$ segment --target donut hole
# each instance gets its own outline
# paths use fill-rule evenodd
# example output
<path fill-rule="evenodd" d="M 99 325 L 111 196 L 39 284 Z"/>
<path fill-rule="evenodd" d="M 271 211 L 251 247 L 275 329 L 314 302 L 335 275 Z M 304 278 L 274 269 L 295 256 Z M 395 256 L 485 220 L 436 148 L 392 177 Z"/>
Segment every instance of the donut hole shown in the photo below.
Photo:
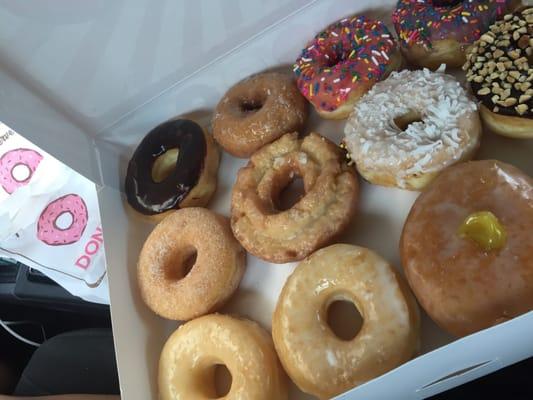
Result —
<path fill-rule="evenodd" d="M 227 367 L 223 364 L 217 364 L 214 366 L 213 379 L 213 385 L 215 398 L 222 398 L 229 394 L 232 384 L 232 377 L 231 373 Z"/>
<path fill-rule="evenodd" d="M 179 250 L 173 255 L 170 258 L 165 264 L 165 276 L 167 280 L 177 281 L 182 279 L 186 277 L 190 272 L 193 268 L 196 263 L 197 259 L 197 249 L 191 246 L 189 246 Z"/>
<path fill-rule="evenodd" d="M 293 207 L 305 194 L 305 187 L 303 178 L 299 175 L 295 174 L 283 188 L 279 192 L 275 200 L 275 206 L 279 212 L 285 211 Z"/>
<path fill-rule="evenodd" d="M 423 122 L 422 116 L 419 112 L 412 110 L 407 113 L 394 118 L 394 123 L 398 129 L 402 131 L 406 131 L 411 124 L 418 122 Z"/>
<path fill-rule="evenodd" d="M 31 169 L 25 164 L 20 163 L 16 165 L 15 165 L 11 171 L 11 174 L 14 180 L 18 182 L 24 182 L 28 180 L 30 178 L 31 174 Z"/>
<path fill-rule="evenodd" d="M 454 7 L 462 3 L 464 1 L 462 0 L 433 0 L 432 4 L 433 4 L 434 7 Z"/>
<path fill-rule="evenodd" d="M 68 211 L 64 211 L 66 212 L 63 212 L 58 216 L 54 222 L 55 227 L 59 230 L 63 231 L 67 230 L 71 227 L 74 222 L 74 217 L 72 213 Z"/>
<path fill-rule="evenodd" d="M 264 99 L 260 99 L 256 98 L 258 99 L 243 99 L 239 104 L 239 108 L 242 114 L 249 115 L 249 114 L 253 114 L 260 110 L 263 107 L 264 103 Z"/>
<path fill-rule="evenodd" d="M 338 299 L 331 302 L 327 308 L 327 323 L 332 332 L 340 339 L 344 341 L 350 341 L 354 339 L 362 328 L 363 323 L 363 319 L 356 306 L 352 301 L 344 299 Z"/>
<path fill-rule="evenodd" d="M 152 168 L 152 180 L 157 183 L 163 182 L 171 173 L 175 170 L 179 154 L 179 148 L 173 148 L 169 149 L 157 157 L 154 162 Z"/>

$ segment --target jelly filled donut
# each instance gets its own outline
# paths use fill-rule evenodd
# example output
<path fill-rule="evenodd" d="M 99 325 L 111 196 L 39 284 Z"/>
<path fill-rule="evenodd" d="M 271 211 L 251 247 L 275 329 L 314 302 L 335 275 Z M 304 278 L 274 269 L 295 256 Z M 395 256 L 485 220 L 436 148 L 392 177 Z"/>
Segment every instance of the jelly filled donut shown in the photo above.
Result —
<path fill-rule="evenodd" d="M 533 309 L 533 242 L 530 235 L 533 230 L 533 180 L 525 173 L 510 165 L 495 160 L 485 160 L 461 163 L 443 171 L 415 202 L 404 225 L 400 246 L 402 262 L 409 283 L 421 305 L 435 322 L 454 335 L 463 336 L 505 321 Z"/>
<path fill-rule="evenodd" d="M 481 102 L 480 108 L 482 120 L 493 132 L 506 136 L 518 138 L 533 138 L 533 6 L 512 14 L 508 14 L 491 26 L 489 31 L 481 36 L 467 55 L 467 61 L 463 68 L 467 71 L 467 79 L 470 83 L 472 91 Z"/>
<path fill-rule="evenodd" d="M 194 121 L 183 119 L 174 119 L 161 124 L 148 133 L 136 149 L 129 163 L 125 183 L 125 191 L 129 204 L 137 211 L 146 216 L 153 216 L 159 221 L 165 212 L 185 207 L 206 206 L 216 189 L 216 183 L 219 160 L 219 153 L 211 136 Z"/>
<path fill-rule="evenodd" d="M 355 102 L 371 88 L 374 83 L 385 78 L 394 70 L 399 69 L 402 63 L 401 56 L 396 44 L 384 23 L 378 20 L 374 20 L 361 16 L 354 16 L 349 18 L 345 18 L 329 26 L 306 45 L 294 66 L 298 87 L 302 93 L 311 103 L 323 118 L 342 119 L 347 117 L 351 111 Z"/>
<path fill-rule="evenodd" d="M 78 194 L 68 194 L 49 203 L 42 212 L 37 223 L 37 238 L 41 241 L 51 246 L 57 246 L 68 245 L 77 242 L 82 237 L 88 222 L 88 212 L 87 207 L 83 199 Z M 72 220 L 71 224 L 66 228 L 62 228 L 57 225 L 58 219 L 65 214 L 69 214 Z"/>
<path fill-rule="evenodd" d="M 254 75 L 243 80 L 230 88 L 217 105 L 213 122 L 213 134 L 215 139 L 223 148 L 234 156 L 246 158 L 261 147 L 273 141 L 286 133 L 301 130 L 307 118 L 307 106 L 305 100 L 298 91 L 293 80 L 288 75 L 272 72 Z"/>
<path fill-rule="evenodd" d="M 450 67 L 459 67 L 465 62 L 465 50 L 486 31 L 489 25 L 506 11 L 506 4 L 513 3 L 517 1 L 500 0 L 399 0 L 392 16 L 393 23 L 400 40 L 402 52 L 408 61 L 415 65 L 436 69 L 443 63 Z"/>
<path fill-rule="evenodd" d="M 231 388 L 223 398 L 228 400 L 288 400 L 287 378 L 280 364 L 274 349 L 270 335 L 255 322 L 222 315 L 213 314 L 198 318 L 179 327 L 170 337 L 164 347 L 160 358 L 159 369 L 159 389 L 161 400 L 182 400 L 222 398 L 217 392 L 215 382 L 215 371 L 218 365 L 225 365 L 232 377 Z"/>
<path fill-rule="evenodd" d="M 186 320 L 214 311 L 224 304 L 237 288 L 245 271 L 245 252 L 233 236 L 227 219 L 206 209 L 191 207 L 172 212 L 158 224 L 149 236 L 142 248 L 138 263 L 138 279 L 142 297 L 146 304 L 159 315 L 169 319 Z"/>
<path fill-rule="evenodd" d="M 300 389 L 323 399 L 328 399 L 385 373 L 410 359 L 418 349 L 419 339 L 419 315 L 417 305 L 408 287 L 388 263 L 372 251 L 361 247 L 343 244 L 337 244 L 319 250 L 300 263 L 284 285 L 273 316 L 272 332 L 275 346 L 285 370 Z M 333 332 L 328 324 L 328 309 L 331 304 L 340 300 L 352 302 L 358 309 L 363 319 L 362 328 L 352 340 L 342 340 Z"/>
<path fill-rule="evenodd" d="M 344 142 L 361 175 L 371 183 L 388 186 L 394 186 L 411 190 L 420 190 L 432 180 L 441 170 L 454 163 L 471 158 L 480 144 L 481 126 L 476 103 L 470 99 L 467 93 L 451 75 L 423 70 L 394 72 L 385 80 L 376 84 L 356 105 L 346 125 Z"/>
<path fill-rule="evenodd" d="M 271 262 L 281 263 L 299 260 L 330 241 L 348 225 L 355 211 L 358 194 L 358 183 L 353 168 L 347 167 L 341 148 L 314 132 L 299 141 L 297 133 L 290 133 L 254 153 L 246 167 L 240 169 L 233 190 L 231 208 L 231 223 L 234 234 L 246 250 L 258 257 Z M 303 179 L 305 195 L 288 210 L 280 211 L 277 202 L 280 193 L 297 175 Z"/>
<path fill-rule="evenodd" d="M 8 194 L 12 194 L 14 192 L 20 187 L 28 184 L 40 163 L 43 158 L 41 154 L 34 150 L 30 149 L 19 148 L 6 152 L 0 159 L 0 183 L 2 187 Z M 23 180 L 18 180 L 13 174 L 14 168 L 21 165 L 24 166 L 29 170 L 28 176 Z"/>

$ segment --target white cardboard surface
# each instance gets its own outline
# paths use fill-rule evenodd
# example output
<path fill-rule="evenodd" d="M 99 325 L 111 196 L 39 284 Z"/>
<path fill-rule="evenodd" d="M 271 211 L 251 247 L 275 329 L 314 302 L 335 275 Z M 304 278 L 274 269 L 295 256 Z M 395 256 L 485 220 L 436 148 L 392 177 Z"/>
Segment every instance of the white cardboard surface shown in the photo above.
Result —
<path fill-rule="evenodd" d="M 37 48 L 49 48 L 44 54 L 25 56 L 24 51 L 3 43 L 0 49 L 0 76 L 0 88 L 8 88 L 10 97 L 0 99 L 0 118 L 42 147 L 104 186 L 99 195 L 106 242 L 106 255 L 109 272 L 113 324 L 123 399 L 156 399 L 157 362 L 163 343 L 177 324 L 155 316 L 141 301 L 136 284 L 136 263 L 139 250 L 151 227 L 126 206 L 120 190 L 129 157 L 140 139 L 154 126 L 173 116 L 187 114 L 206 124 L 210 119 L 210 113 L 224 92 L 235 82 L 253 73 L 292 63 L 307 40 L 328 24 L 346 15 L 362 12 L 389 22 L 393 1 L 337 1 L 319 0 L 304 2 L 275 1 L 266 12 L 262 2 L 235 1 L 222 7 L 221 2 L 198 1 L 199 9 L 185 17 L 174 4 L 134 0 L 132 6 L 138 14 L 134 21 L 146 24 L 131 28 L 130 12 L 124 4 L 112 10 L 118 16 L 103 20 L 102 13 L 89 14 L 88 19 L 103 30 L 120 21 L 107 42 L 95 30 L 84 31 L 84 23 L 74 20 L 78 13 L 70 9 L 70 23 L 56 21 L 50 14 L 43 24 L 63 35 L 68 33 L 83 41 L 70 40 L 71 46 L 89 45 L 91 56 L 100 59 L 96 72 L 76 58 L 72 59 L 71 82 L 83 81 L 87 74 L 92 74 L 91 92 L 81 92 L 83 82 L 74 90 L 62 84 L 54 65 L 24 65 L 32 56 L 41 62 L 52 54 L 59 69 L 67 64 L 73 54 L 61 51 L 63 42 L 53 34 Z M 456 342 L 423 314 L 422 324 L 422 356 L 344 395 L 343 399 L 385 399 L 393 393 L 396 399 L 422 398 L 488 373 L 505 365 L 533 355 L 533 312 Z M 417 193 L 379 187 L 363 183 L 360 211 L 341 241 L 371 247 L 399 268 L 398 242 L 405 217 Z M 271 322 L 271 313 L 286 276 L 294 269 L 294 264 L 270 265 L 249 255 L 248 269 L 238 292 L 224 310 L 253 318 L 269 329 Z M 169 24 L 194 26 L 202 24 L 202 40 L 212 40 L 221 46 L 204 54 L 192 45 L 174 49 L 175 36 L 164 34 L 139 42 L 134 50 L 124 34 L 128 29 L 147 31 L 147 27 L 157 27 L 161 32 L 170 29 Z M 496 158 L 513 164 L 533 175 L 533 141 L 518 141 L 486 134 L 478 158 Z M 210 208 L 228 216 L 230 191 L 237 171 L 247 160 L 236 160 L 224 152 L 219 174 L 219 190 Z M 345 122 L 323 121 L 313 114 L 307 126 L 339 142 Z M 34 10 L 15 11 L 8 7 L 0 11 L 0 22 L 9 21 L 1 29 L 12 29 L 15 22 L 29 21 Z M 154 67 L 147 73 L 154 58 L 160 59 L 166 51 L 175 55 L 167 62 L 176 63 L 170 78 L 162 79 L 163 73 Z M 234 19 L 233 13 L 241 15 L 244 21 L 234 29 L 229 25 L 223 31 L 212 19 Z M 128 92 L 117 89 L 116 80 L 135 86 L 136 94 L 128 97 Z M 38 24 L 24 36 L 28 42 L 37 41 L 33 36 L 45 28 Z M 197 30 L 182 30 L 181 35 L 191 35 L 193 43 Z M 310 399 L 294 390 L 291 399 Z M 133 79 L 125 71 L 141 69 Z M 136 52 L 143 57 L 124 60 Z M 183 70 L 190 59 L 194 69 Z M 140 78 L 152 76 L 147 84 Z M 167 14 L 169 7 L 175 7 L 174 13 Z M 184 22 L 188 17 L 197 23 Z"/>

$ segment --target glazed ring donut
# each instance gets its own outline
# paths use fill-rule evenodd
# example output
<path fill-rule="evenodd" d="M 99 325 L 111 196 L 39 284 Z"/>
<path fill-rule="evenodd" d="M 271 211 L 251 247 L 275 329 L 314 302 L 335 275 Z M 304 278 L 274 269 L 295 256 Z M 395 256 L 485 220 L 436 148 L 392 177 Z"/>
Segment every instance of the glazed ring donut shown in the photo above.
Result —
<path fill-rule="evenodd" d="M 358 193 L 358 183 L 353 169 L 347 166 L 341 149 L 325 138 L 313 132 L 300 141 L 296 133 L 291 133 L 264 147 L 254 154 L 247 165 L 239 171 L 236 183 L 233 189 L 231 211 L 231 223 L 234 234 L 246 250 L 258 257 L 271 262 L 282 263 L 299 260 L 330 241 L 348 225 L 355 211 Z M 280 191 L 291 182 L 297 174 L 303 179 L 305 194 L 291 209 L 280 212 L 276 204 Z"/>
<path fill-rule="evenodd" d="M 161 400 L 218 399 L 214 382 L 215 367 L 221 364 L 225 365 L 232 375 L 231 389 L 224 399 L 231 400 L 288 400 L 287 378 L 283 371 L 276 354 L 269 334 L 253 321 L 215 314 L 211 314 L 188 322 L 178 328 L 168 340 L 163 349 L 159 365 L 159 389 Z"/>
<path fill-rule="evenodd" d="M 138 146 L 129 163 L 125 183 L 125 190 L 128 202 L 139 213 L 159 221 L 164 217 L 166 212 L 180 208 L 206 205 L 216 190 L 216 184 L 219 161 L 219 152 L 211 136 L 201 127 L 193 121 L 185 119 L 174 119 L 161 124 L 148 133 Z"/>
<path fill-rule="evenodd" d="M 307 118 L 307 108 L 305 100 L 300 94 L 290 76 L 280 73 L 271 72 L 254 75 L 241 81 L 228 90 L 217 105 L 213 121 L 213 135 L 216 141 L 228 152 L 237 157 L 247 158 L 255 151 L 286 133 L 301 130 Z"/>
<path fill-rule="evenodd" d="M 84 232 L 88 222 L 88 212 L 86 204 L 82 198 L 76 194 L 68 194 L 56 199 L 48 204 L 41 213 L 37 223 L 37 238 L 44 243 L 51 246 L 57 246 L 68 245 L 79 241 Z M 56 221 L 64 214 L 70 214 L 72 221 L 70 225 L 66 228 L 59 228 Z"/>
<path fill-rule="evenodd" d="M 344 142 L 361 175 L 371 183 L 418 191 L 425 186 L 442 170 L 452 164 L 471 158 L 479 146 L 481 131 L 481 126 L 476 103 L 470 99 L 467 93 L 452 76 L 424 69 L 414 71 L 404 70 L 398 73 L 394 72 L 387 80 L 378 83 L 356 105 L 346 125 Z"/>
<path fill-rule="evenodd" d="M 392 20 L 400 40 L 402 53 L 409 62 L 415 65 L 432 69 L 437 69 L 441 64 L 445 64 L 449 67 L 459 67 L 465 62 L 465 50 L 485 32 L 490 24 L 503 15 L 510 3 L 516 3 L 516 0 L 462 0 L 428 0 L 424 1 L 410 0 L 399 0 L 392 16 Z"/>
<path fill-rule="evenodd" d="M 324 399 L 333 397 L 380 375 L 409 360 L 419 348 L 419 315 L 416 303 L 406 284 L 387 262 L 370 250 L 361 247 L 344 244 L 337 244 L 317 251 L 300 263 L 284 285 L 273 316 L 272 332 L 275 346 L 283 366 L 296 385 L 303 391 Z M 342 340 L 335 335 L 326 322 L 329 305 L 338 300 L 350 301 L 356 306 L 363 318 L 363 324 L 357 336 L 349 341 Z"/>
<path fill-rule="evenodd" d="M 384 23 L 378 20 L 374 20 L 361 16 L 354 16 L 349 18 L 345 18 L 329 26 L 306 45 L 294 66 L 298 88 L 311 103 L 322 117 L 333 119 L 342 119 L 348 117 L 358 99 L 366 93 L 372 86 L 376 82 L 386 78 L 392 71 L 401 68 L 402 58 L 396 43 Z"/>
<path fill-rule="evenodd" d="M 483 122 L 494 132 L 498 134 L 515 138 L 533 138 L 533 6 L 516 13 L 506 15 L 503 19 L 490 26 L 490 30 L 481 36 L 467 55 L 467 62 L 463 67 L 467 72 L 467 79 L 474 94 L 482 104 L 480 109 Z"/>
<path fill-rule="evenodd" d="M 202 208 L 186 208 L 171 213 L 156 226 L 143 245 L 138 262 L 138 279 L 142 297 L 145 302 L 154 312 L 163 317 L 175 320 L 188 320 L 216 310 L 225 303 L 237 288 L 245 271 L 245 253 L 233 236 L 226 218 Z M 190 272 L 187 272 L 187 265 L 191 259 L 195 260 Z"/>
<path fill-rule="evenodd" d="M 409 283 L 421 305 L 435 322 L 453 335 L 464 336 L 507 320 L 533 309 L 533 242 L 530 235 L 533 230 L 533 180 L 525 173 L 510 165 L 495 160 L 485 160 L 462 163 L 445 170 L 415 202 L 404 225 L 400 247 L 403 267 Z"/>
<path fill-rule="evenodd" d="M 0 184 L 6 193 L 11 194 L 19 188 L 28 184 L 40 163 L 43 158 L 41 154 L 34 150 L 30 149 L 19 148 L 6 152 L 0 159 Z M 13 174 L 14 168 L 20 165 L 26 166 L 29 171 L 28 177 L 23 180 L 18 180 Z"/>

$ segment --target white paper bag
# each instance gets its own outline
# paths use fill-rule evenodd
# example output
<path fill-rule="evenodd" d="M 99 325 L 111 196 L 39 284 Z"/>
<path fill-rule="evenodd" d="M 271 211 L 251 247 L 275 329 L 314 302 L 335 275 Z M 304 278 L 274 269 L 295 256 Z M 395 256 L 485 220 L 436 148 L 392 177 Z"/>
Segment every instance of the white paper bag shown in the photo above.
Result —
<path fill-rule="evenodd" d="M 4 124 L 0 123 L 0 256 L 14 259 L 45 274 L 75 295 L 89 301 L 109 304 L 109 297 L 106 270 L 104 244 L 96 188 L 95 184 L 63 164 L 22 137 Z"/>

